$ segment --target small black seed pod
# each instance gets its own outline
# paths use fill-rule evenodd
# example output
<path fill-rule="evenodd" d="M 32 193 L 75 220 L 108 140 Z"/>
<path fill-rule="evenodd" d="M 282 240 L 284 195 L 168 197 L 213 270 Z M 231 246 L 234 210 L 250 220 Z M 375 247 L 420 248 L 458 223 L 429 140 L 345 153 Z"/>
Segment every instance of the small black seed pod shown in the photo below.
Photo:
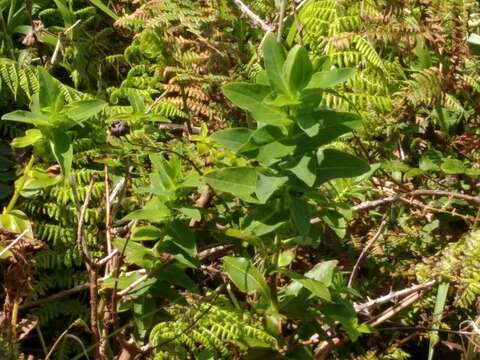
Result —
<path fill-rule="evenodd" d="M 109 130 L 111 135 L 115 137 L 119 137 L 124 136 L 130 132 L 130 129 L 128 123 L 124 120 L 116 120 L 110 124 Z"/>

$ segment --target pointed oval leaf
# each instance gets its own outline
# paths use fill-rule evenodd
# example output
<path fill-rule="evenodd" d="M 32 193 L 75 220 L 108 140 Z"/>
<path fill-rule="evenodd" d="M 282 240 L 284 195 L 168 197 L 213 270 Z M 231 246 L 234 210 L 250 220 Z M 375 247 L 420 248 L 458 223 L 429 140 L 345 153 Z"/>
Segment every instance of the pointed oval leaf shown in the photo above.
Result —
<path fill-rule="evenodd" d="M 355 114 L 346 112 L 339 112 L 331 110 L 320 110 L 304 114 L 300 114 L 297 118 L 298 125 L 305 133 L 311 137 L 318 136 L 318 146 L 331 142 L 340 136 L 351 131 L 361 125 L 361 120 L 359 116 Z"/>
<path fill-rule="evenodd" d="M 21 110 L 17 110 L 3 115 L 2 120 L 14 121 L 24 123 L 30 124 L 39 127 L 46 127 L 50 125 L 49 118 L 41 114 L 35 114 L 31 112 Z"/>
<path fill-rule="evenodd" d="M 77 122 L 83 121 L 91 117 L 96 115 L 104 109 L 107 105 L 107 103 L 101 100 L 96 99 L 94 100 L 83 100 L 72 103 L 66 106 L 64 111 L 69 118 Z"/>
<path fill-rule="evenodd" d="M 315 88 L 321 89 L 330 88 L 334 86 L 342 83 L 352 77 L 355 72 L 355 68 L 339 68 L 326 71 L 318 72 L 312 75 L 311 79 L 307 86 L 308 89 Z"/>
<path fill-rule="evenodd" d="M 23 148 L 28 146 L 33 145 L 42 139 L 42 133 L 37 129 L 30 129 L 26 131 L 24 136 L 18 137 L 17 137 L 11 142 L 11 146 L 17 148 Z"/>
<path fill-rule="evenodd" d="M 317 166 L 317 181 L 319 184 L 336 178 L 345 178 L 358 176 L 370 170 L 369 164 L 364 160 L 347 153 L 332 149 L 325 149 L 323 153 L 324 157 L 323 161 Z"/>
<path fill-rule="evenodd" d="M 275 107 L 270 106 L 260 103 L 254 108 L 256 109 L 251 110 L 251 114 L 254 119 L 259 123 L 276 126 L 286 126 L 291 124 L 292 120 L 288 118 L 287 113 Z"/>
<path fill-rule="evenodd" d="M 214 133 L 210 136 L 210 139 L 222 145 L 228 149 L 234 151 L 239 150 L 243 145 L 247 143 L 254 131 L 250 129 L 246 128 L 231 128 L 229 129 L 221 130 Z"/>
<path fill-rule="evenodd" d="M 232 167 L 213 171 L 205 175 L 205 182 L 215 190 L 229 193 L 242 199 L 249 202 L 256 202 L 257 200 L 251 196 L 256 191 L 257 183 L 257 172 L 255 169 L 246 167 Z"/>
<path fill-rule="evenodd" d="M 39 66 L 37 68 L 39 83 L 39 104 L 41 108 L 52 106 L 55 104 L 57 98 L 60 93 L 60 89 L 57 80 L 48 73 L 44 68 Z"/>
<path fill-rule="evenodd" d="M 330 292 L 327 287 L 323 282 L 310 278 L 308 278 L 300 274 L 290 271 L 283 269 L 280 271 L 289 277 L 295 282 L 299 284 L 309 290 L 314 296 L 318 297 L 323 300 L 327 301 L 331 301 L 331 297 Z"/>
<path fill-rule="evenodd" d="M 303 47 L 299 45 L 297 45 L 291 49 L 284 64 L 283 72 L 289 89 L 291 93 L 295 93 L 303 89 L 309 82 L 311 78 L 313 70 L 312 64 L 309 58 L 307 50 Z"/>
<path fill-rule="evenodd" d="M 271 91 L 270 87 L 263 85 L 237 82 L 233 82 L 223 86 L 223 93 L 232 103 L 241 108 L 245 110 L 254 110 L 261 102 Z"/>
<path fill-rule="evenodd" d="M 240 257 L 230 257 L 228 256 L 223 258 L 223 269 L 230 279 L 238 289 L 248 294 L 251 294 L 256 292 L 263 296 L 266 299 L 270 300 L 271 297 L 269 288 L 264 277 L 252 263 L 248 259 Z"/>
<path fill-rule="evenodd" d="M 317 176 L 316 165 L 317 165 L 315 159 L 310 154 L 306 154 L 295 160 L 296 164 L 286 169 L 293 174 L 308 186 L 311 187 L 313 186 L 316 180 Z"/>
<path fill-rule="evenodd" d="M 269 79 L 270 84 L 275 91 L 282 94 L 289 94 L 287 83 L 283 75 L 283 67 L 285 60 L 285 51 L 282 45 L 278 42 L 273 34 L 269 33 L 266 37 L 263 46 L 263 52 L 265 68 Z"/>
<path fill-rule="evenodd" d="M 72 142 L 69 135 L 66 133 L 55 129 L 50 132 L 48 136 L 51 150 L 55 158 L 59 164 L 65 177 L 68 177 L 70 173 L 73 160 L 73 149 Z"/>

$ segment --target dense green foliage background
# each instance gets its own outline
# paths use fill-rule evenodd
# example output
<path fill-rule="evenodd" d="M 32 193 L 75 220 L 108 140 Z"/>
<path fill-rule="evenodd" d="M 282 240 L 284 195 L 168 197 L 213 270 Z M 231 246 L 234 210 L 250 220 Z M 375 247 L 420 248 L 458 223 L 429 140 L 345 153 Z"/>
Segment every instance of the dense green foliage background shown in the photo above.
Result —
<path fill-rule="evenodd" d="M 478 359 L 480 274 L 479 190 L 480 162 L 479 102 L 480 96 L 480 5 L 471 0 L 305 0 L 120 0 L 0 0 L 0 222 L 0 270 L 3 275 L 0 316 L 0 359 L 319 359 Z"/>

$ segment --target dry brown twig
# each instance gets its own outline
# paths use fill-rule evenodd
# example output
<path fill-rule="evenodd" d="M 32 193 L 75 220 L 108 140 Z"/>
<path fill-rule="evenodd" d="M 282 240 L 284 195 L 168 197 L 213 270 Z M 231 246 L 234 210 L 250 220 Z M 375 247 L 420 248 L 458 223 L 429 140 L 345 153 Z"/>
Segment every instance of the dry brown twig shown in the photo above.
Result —
<path fill-rule="evenodd" d="M 273 27 L 269 25 L 264 21 L 256 14 L 241 0 L 234 0 L 232 1 L 236 4 L 243 15 L 250 19 L 253 24 L 254 25 L 259 27 L 264 31 L 268 33 L 274 31 Z"/>
<path fill-rule="evenodd" d="M 195 202 L 195 206 L 198 208 L 203 208 L 208 205 L 213 195 L 213 191 L 211 187 L 207 185 L 206 184 L 203 188 L 201 193 L 199 197 Z M 196 220 L 192 218 L 189 223 L 189 227 L 192 228 L 197 226 L 197 222 Z"/>
<path fill-rule="evenodd" d="M 445 210 L 435 208 L 417 201 L 415 203 L 411 198 L 427 196 L 438 197 L 448 197 L 463 200 L 475 206 L 480 206 L 480 196 L 473 196 L 460 193 L 440 190 L 415 190 L 399 194 L 396 193 L 388 196 L 381 199 L 362 202 L 362 203 L 352 206 L 352 210 L 356 212 L 364 211 L 390 204 L 397 201 L 402 201 L 408 204 L 426 207 L 432 211 L 441 212 L 445 213 Z M 312 218 L 310 222 L 314 224 L 322 223 L 320 218 Z M 455 212 L 453 213 L 449 211 L 448 213 L 456 216 L 463 217 L 464 216 Z"/>
<path fill-rule="evenodd" d="M 349 278 L 347 286 L 351 287 L 361 262 L 368 252 L 374 243 L 382 236 L 383 232 L 384 229 L 387 224 L 387 219 L 385 216 L 384 218 L 379 227 L 379 228 L 375 234 L 367 243 L 361 252 L 359 256 L 352 269 L 352 271 Z"/>
<path fill-rule="evenodd" d="M 370 326 L 375 327 L 383 323 L 414 303 L 423 296 L 428 288 L 425 283 L 423 288 L 410 293 L 401 300 L 372 319 L 368 323 Z M 348 337 L 345 335 L 340 335 L 324 341 L 318 345 L 315 351 L 315 359 L 320 360 L 326 359 L 332 350 L 348 342 Z M 428 286 L 433 286 L 433 283 Z"/>

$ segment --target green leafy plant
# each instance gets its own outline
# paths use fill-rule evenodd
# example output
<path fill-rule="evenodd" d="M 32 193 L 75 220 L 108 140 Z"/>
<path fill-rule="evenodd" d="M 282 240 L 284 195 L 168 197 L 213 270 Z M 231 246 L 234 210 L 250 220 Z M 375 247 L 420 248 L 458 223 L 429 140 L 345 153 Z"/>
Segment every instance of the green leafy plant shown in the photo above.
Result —
<path fill-rule="evenodd" d="M 26 135 L 15 140 L 14 146 L 21 147 L 33 145 L 42 140 L 46 141 L 49 144 L 52 154 L 61 167 L 65 178 L 70 175 L 73 158 L 73 149 L 71 137 L 68 133 L 74 126 L 81 126 L 82 122 L 97 114 L 105 108 L 106 103 L 100 100 L 82 100 L 65 104 L 65 100 L 55 79 L 43 69 L 39 67 L 39 92 L 34 95 L 32 99 L 31 112 L 19 110 L 3 115 L 2 120 L 14 121 L 32 125 L 36 128 L 28 131 Z"/>

